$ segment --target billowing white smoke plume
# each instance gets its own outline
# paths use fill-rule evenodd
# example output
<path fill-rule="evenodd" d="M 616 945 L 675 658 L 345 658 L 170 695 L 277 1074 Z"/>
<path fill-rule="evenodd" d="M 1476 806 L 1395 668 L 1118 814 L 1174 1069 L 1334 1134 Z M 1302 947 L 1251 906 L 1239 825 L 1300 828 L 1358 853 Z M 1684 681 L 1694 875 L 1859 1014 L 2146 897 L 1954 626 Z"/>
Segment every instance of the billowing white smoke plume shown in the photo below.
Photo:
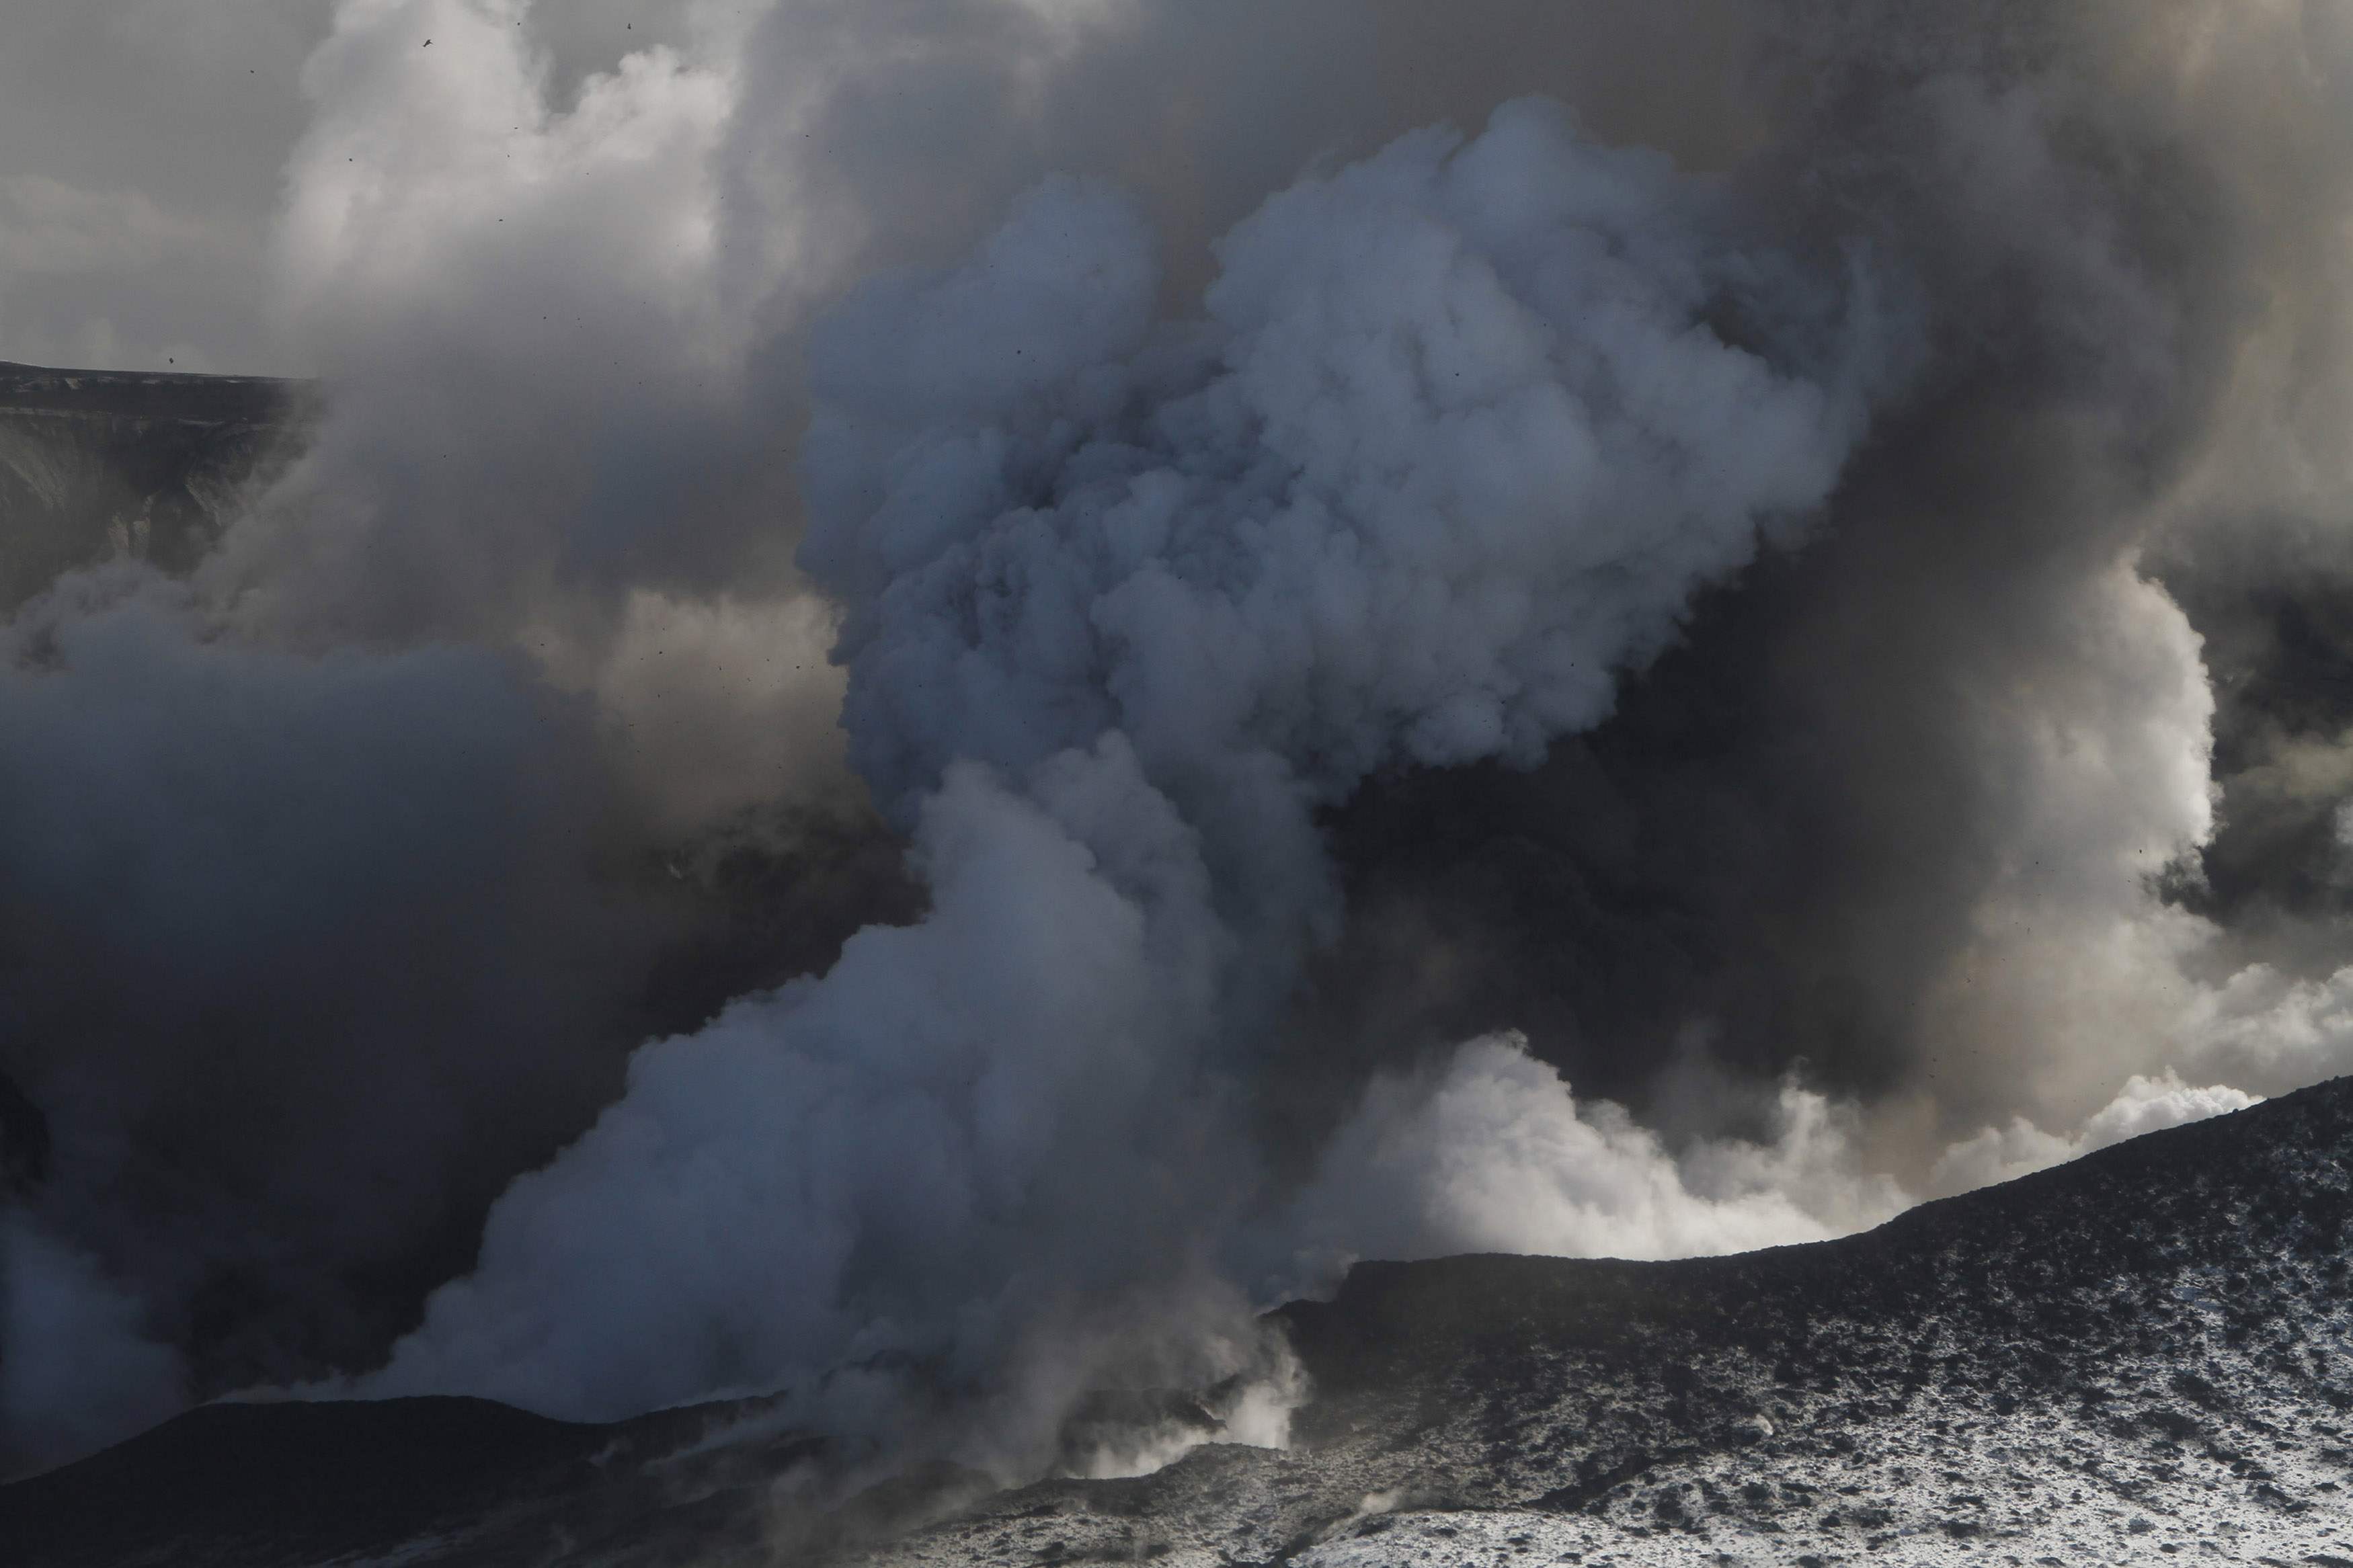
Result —
<path fill-rule="evenodd" d="M 635 49 L 564 89 L 548 46 L 595 17 L 544 15 L 523 0 L 404 0 L 343 5 L 302 79 L 315 115 L 291 158 L 274 253 L 287 330 L 336 390 L 300 464 L 222 542 L 198 576 L 223 616 L 246 635 L 301 647 L 457 637 L 516 647 L 554 684 L 596 700 L 610 769 L 662 832 L 691 832 L 756 803 L 839 793 L 839 675 L 825 663 L 833 617 L 794 576 L 776 525 L 789 449 L 778 440 L 794 399 L 748 362 L 764 341 L 754 279 L 732 279 L 722 153 L 739 99 L 740 20 L 698 15 L 679 44 Z"/>
<path fill-rule="evenodd" d="M 1229 1249 L 1253 1163 L 1229 1099 L 1332 895 L 1309 814 L 1384 763 L 1525 757 L 1608 714 L 1616 674 L 1662 647 L 1693 591 L 1750 560 L 1761 530 L 1799 521 L 1827 494 L 1891 369 L 1890 332 L 1859 259 L 1826 275 L 1729 240 L 1729 215 L 1658 157 L 1592 148 L 1552 106 L 1519 103 L 1474 142 L 1428 133 L 1281 195 L 1222 242 L 1204 320 L 1157 321 L 1151 234 L 1120 196 L 1068 182 L 1039 189 L 963 268 L 866 291 L 816 337 L 807 564 L 846 605 L 850 756 L 884 802 L 911 817 L 934 910 L 919 926 L 862 932 L 829 975 L 740 1003 L 708 1031 L 641 1050 L 627 1094 L 580 1142 L 493 1209 L 477 1273 L 438 1293 L 378 1388 L 470 1387 L 565 1415 L 608 1415 L 728 1387 L 806 1383 L 847 1362 L 891 1355 L 982 1380 L 1035 1315 L 1163 1283 Z M 1725 342 L 1709 312 L 1738 318 L 1761 352 Z"/>
<path fill-rule="evenodd" d="M 1522 1041 L 1506 1037 L 1468 1043 L 1434 1072 L 1377 1079 L 1330 1143 L 1290 1226 L 1310 1246 L 1344 1246 L 1341 1255 L 1300 1259 L 1313 1273 L 1363 1258 L 1415 1258 L 1472 1251 L 1656 1258 L 1738 1251 L 1846 1234 L 1891 1217 L 1910 1201 L 1891 1179 L 1863 1176 L 1854 1115 L 1793 1084 L 1779 1092 L 1771 1142 L 1715 1142 L 1676 1154 L 1612 1102 L 1581 1105 L 1556 1070 L 1530 1058 Z"/>
<path fill-rule="evenodd" d="M 1524 1040 L 1501 1037 L 1471 1042 L 1422 1073 L 1377 1077 L 1332 1139 L 1285 1220 L 1286 1233 L 1304 1241 L 1286 1285 L 1311 1289 L 1358 1258 L 1418 1258 L 1475 1251 L 1651 1259 L 1718 1254 L 1846 1235 L 1883 1222 L 1924 1197 L 1950 1195 L 2051 1167 L 2136 1136 L 2247 1108 L 2259 1099 L 2230 1086 L 2190 1087 L 2170 1069 L 2155 1078 L 2137 1076 L 2072 1133 L 2052 1134 L 2021 1115 L 1947 1147 L 1918 1192 L 1872 1170 L 1859 1110 L 1789 1082 L 1778 1089 L 1766 1141 L 1703 1140 L 1673 1151 L 1609 1100 L 1580 1103 L 1556 1070 L 1528 1056 Z"/>
<path fill-rule="evenodd" d="M 329 382 L 310 450 L 185 585 L 124 569 L 65 582 L 0 640 L 0 1464 L 60 1458 L 193 1396 L 380 1366 L 371 1388 L 478 1391 L 577 1415 L 790 1384 L 829 1422 L 983 1389 L 1011 1411 L 989 1461 L 1019 1471 L 1088 1386 L 1260 1377 L 1263 1436 L 1285 1385 L 1249 1321 L 1252 1292 L 1320 1281 L 1347 1258 L 1502 1247 L 1657 1256 L 1805 1238 L 2353 1066 L 2343 805 L 2353 713 L 2315 699 L 2288 628 L 2327 624 L 2344 567 L 2348 26 L 2334 0 L 2245 6 L 2226 29 L 2189 0 L 1530 7 L 1512 0 L 823 0 L 640 16 L 499 0 L 345 0 L 314 59 L 274 253 L 290 339 Z M 756 963 L 677 947 L 705 868 L 744 867 Z M 834 930 L 794 934 L 833 843 L 863 847 Z"/>
<path fill-rule="evenodd" d="M 2230 1086 L 2190 1087 L 2170 1068 L 2157 1078 L 2133 1076 L 2119 1095 L 2070 1136 L 2054 1135 L 2019 1117 L 1999 1129 L 1990 1128 L 1947 1150 L 1929 1174 L 1932 1191 L 1962 1192 L 2048 1167 L 2144 1133 L 2241 1110 L 2257 1102 L 2257 1098 Z"/>

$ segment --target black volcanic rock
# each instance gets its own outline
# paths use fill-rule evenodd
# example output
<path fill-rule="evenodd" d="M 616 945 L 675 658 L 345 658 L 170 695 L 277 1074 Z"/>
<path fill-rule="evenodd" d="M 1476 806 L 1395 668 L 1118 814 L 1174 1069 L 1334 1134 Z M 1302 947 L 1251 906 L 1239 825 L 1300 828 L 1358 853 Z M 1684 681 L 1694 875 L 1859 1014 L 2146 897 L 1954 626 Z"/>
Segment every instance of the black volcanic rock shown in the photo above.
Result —
<path fill-rule="evenodd" d="M 736 1404 L 669 1412 L 610 1426 L 564 1424 L 480 1399 L 429 1397 L 369 1402 L 227 1404 L 203 1407 L 87 1460 L 0 1489 L 0 1561 L 14 1568 L 67 1565 L 298 1565 L 396 1552 L 406 1562 L 517 1565 L 624 1553 L 630 1563 L 669 1563 L 674 1543 L 694 1542 L 701 1555 L 748 1549 L 766 1538 L 765 1497 L 778 1477 L 823 1450 L 809 1437 L 760 1428 L 755 1409 Z M 705 1439 L 725 1428 L 733 1440 L 710 1446 Z"/>
<path fill-rule="evenodd" d="M 279 378 L 166 372 L 122 372 L 47 368 L 0 361 L 0 409 L 216 424 L 274 425 L 293 417 L 309 384 Z"/>
<path fill-rule="evenodd" d="M 153 1563 L 295 1563 L 367 1556 L 407 1563 L 724 1563 L 1322 1564 L 1576 1563 L 2353 1562 L 2353 1316 L 2346 1288 L 2353 1206 L 2353 1080 L 2339 1080 L 2229 1117 L 2151 1135 L 2016 1183 L 1916 1209 L 1867 1236 L 1730 1258 L 1654 1264 L 1491 1257 L 1357 1267 L 1334 1300 L 1278 1312 L 1314 1384 L 1286 1452 L 1210 1442 L 1154 1475 L 1125 1480 L 1059 1479 L 984 1497 L 968 1472 L 913 1474 L 828 1517 L 797 1516 L 777 1500 L 825 1455 L 806 1440 L 684 1447 L 674 1427 L 571 1428 L 462 1401 L 203 1411 L 104 1456 L 0 1491 L 0 1561 L 44 1565 Z M 1133 1401 L 1094 1400 L 1089 1419 L 1114 1416 Z"/>
<path fill-rule="evenodd" d="M 68 570 L 121 557 L 147 560 L 166 572 L 185 572 L 209 549 L 246 496 L 293 454 L 306 430 L 315 395 L 308 384 L 255 377 L 52 370 L 0 363 L 0 611 L 18 605 Z"/>
<path fill-rule="evenodd" d="M 0 1531 L 16 1562 L 256 1561 L 273 1551 L 332 1552 L 466 1522 L 520 1493 L 548 1483 L 577 1484 L 571 1472 L 610 1439 L 602 1429 L 565 1426 L 483 1400 L 427 1398 L 363 1404 L 220 1405 L 201 1408 L 84 1462 L 0 1491 Z"/>

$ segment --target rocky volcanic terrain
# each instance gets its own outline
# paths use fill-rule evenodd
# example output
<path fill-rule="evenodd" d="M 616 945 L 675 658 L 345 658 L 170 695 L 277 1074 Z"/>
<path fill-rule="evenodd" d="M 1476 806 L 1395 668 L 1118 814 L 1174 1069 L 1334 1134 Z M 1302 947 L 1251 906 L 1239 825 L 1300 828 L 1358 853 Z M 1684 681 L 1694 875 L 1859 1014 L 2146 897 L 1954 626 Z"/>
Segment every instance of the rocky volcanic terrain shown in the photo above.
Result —
<path fill-rule="evenodd" d="M 174 574 L 190 568 L 217 537 L 245 492 L 292 452 L 305 423 L 309 392 L 302 384 L 249 377 L 47 370 L 0 362 L 0 609 L 15 606 L 65 571 L 115 557 L 139 557 Z"/>
<path fill-rule="evenodd" d="M 14 1565 L 392 1563 L 1296 1564 L 2013 1563 L 2221 1562 L 2353 1565 L 2353 1316 L 2347 1300 L 2353 1199 L 2353 1079 L 2211 1121 L 2154 1134 L 2017 1183 L 1921 1208 L 1860 1237 L 1731 1258 L 1655 1264 L 1487 1257 L 1357 1267 L 1334 1301 L 1293 1304 L 1277 1314 L 1314 1384 L 1287 1453 L 1208 1441 L 1154 1475 L 1125 1480 L 1053 1479 L 1007 1492 L 944 1466 L 899 1477 L 824 1510 L 808 1506 L 826 1446 L 785 1435 L 720 1443 L 712 1434 L 758 1429 L 736 1410 L 676 1412 L 608 1428 L 565 1426 L 475 1401 L 213 1406 L 69 1468 L 0 1489 L 0 1560 Z M 1170 1424 L 1166 1397 L 1111 1401 L 1089 1418 Z"/>

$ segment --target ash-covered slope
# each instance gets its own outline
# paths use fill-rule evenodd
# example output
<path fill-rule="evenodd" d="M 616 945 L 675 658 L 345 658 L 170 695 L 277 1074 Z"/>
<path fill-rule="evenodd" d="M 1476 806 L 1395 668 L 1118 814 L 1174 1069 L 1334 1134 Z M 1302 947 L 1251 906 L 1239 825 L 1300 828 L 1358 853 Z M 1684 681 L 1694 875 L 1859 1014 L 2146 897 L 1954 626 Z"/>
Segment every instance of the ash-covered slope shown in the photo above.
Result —
<path fill-rule="evenodd" d="M 309 1563 L 380 1556 L 415 1563 L 752 1562 L 1267 1563 L 2154 1562 L 2169 1556 L 2274 1563 L 2353 1563 L 2353 1346 L 2346 1282 L 2353 1206 L 2353 1079 L 2211 1121 L 2154 1134 L 2009 1185 L 1926 1206 L 1868 1236 L 1732 1258 L 1656 1264 L 1488 1257 L 1357 1267 L 1335 1300 L 1280 1312 L 1315 1384 L 1288 1453 L 1213 1444 L 1143 1479 L 1050 1481 L 972 1501 L 972 1477 L 944 1472 L 868 1494 L 813 1534 L 795 1507 L 819 1450 L 794 1441 L 681 1453 L 692 1413 L 610 1429 L 565 1427 L 460 1401 L 202 1411 L 106 1456 L 0 1490 L 0 1539 L 21 1563 Z"/>
<path fill-rule="evenodd" d="M 217 537 L 243 494 L 289 453 L 303 428 L 310 395 L 305 384 L 256 377 L 51 370 L 0 362 L 0 610 L 20 603 L 67 570 L 121 556 L 146 559 L 171 573 L 189 569 Z"/>
<path fill-rule="evenodd" d="M 1239 1563 L 2156 1562 L 2173 1555 L 2253 1562 L 2353 1562 L 2353 1356 L 2346 1289 L 2353 1188 L 2353 1080 L 2337 1080 L 2236 1115 L 2148 1136 L 2011 1184 L 1925 1206 L 1861 1237 L 1732 1258 L 1658 1264 L 1496 1258 L 1359 1266 L 1335 1301 L 1283 1310 L 1317 1390 L 1287 1455 L 1217 1446 L 1141 1481 L 1034 1486 L 866 1558 L 877 1563 L 1123 1560 Z"/>

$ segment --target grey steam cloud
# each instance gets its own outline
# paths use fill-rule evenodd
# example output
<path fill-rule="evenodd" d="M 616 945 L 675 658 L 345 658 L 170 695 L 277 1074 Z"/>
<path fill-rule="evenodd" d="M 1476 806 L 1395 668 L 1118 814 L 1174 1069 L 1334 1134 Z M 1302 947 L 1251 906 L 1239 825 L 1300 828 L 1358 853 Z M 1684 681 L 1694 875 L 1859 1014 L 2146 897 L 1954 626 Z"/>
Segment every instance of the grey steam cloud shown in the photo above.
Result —
<path fill-rule="evenodd" d="M 708 1032 L 642 1049 L 627 1094 L 582 1141 L 492 1209 L 476 1273 L 438 1293 L 380 1387 L 480 1386 L 528 1405 L 608 1415 L 725 1387 L 802 1383 L 854 1356 L 983 1356 L 1057 1292 L 1151 1287 L 1194 1247 L 1219 1247 L 1247 1142 L 1223 1123 L 1305 943 L 1338 916 L 1311 816 L 1381 764 L 1525 758 L 1607 714 L 1614 671 L 1654 653 L 1694 589 L 1751 558 L 1760 525 L 1802 516 L 1826 495 L 1888 369 L 1871 292 L 1844 276 L 1783 280 L 1788 264 L 1712 241 L 1711 215 L 1657 157 L 1591 150 L 1553 107 L 1514 103 L 1474 142 L 1429 133 L 1279 196 L 1222 242 L 1205 320 L 1155 329 L 1150 233 L 1113 194 L 1054 184 L 1028 198 L 962 269 L 861 293 L 813 339 L 805 563 L 843 606 L 850 760 L 890 810 L 909 819 L 933 910 L 917 926 L 860 932 L 828 975 L 733 1005 Z M 1781 362 L 1726 344 L 1698 321 L 1710 306 L 1735 311 Z"/>
<path fill-rule="evenodd" d="M 1247 1430 L 1274 1441 L 1291 1385 L 1250 1313 L 1356 1258 L 1490 1248 L 1669 1256 L 1810 1237 L 2339 1070 L 2353 1049 L 2353 753 L 2346 458 L 2353 24 L 2331 3 L 2012 5 L 1593 7 L 1014 0 L 675 8 L 627 38 L 510 0 L 347 0 L 322 16 L 270 243 L 270 313 L 328 395 L 306 451 L 185 583 L 123 564 L 67 577 L 8 618 L 0 660 L 0 1461 L 53 1463 L 199 1399 L 253 1386 L 480 1393 L 581 1417 L 779 1388 L 835 1429 L 944 1432 L 1008 1476 L 1051 1462 L 1060 1416 L 1091 1385 L 1248 1383 Z"/>

